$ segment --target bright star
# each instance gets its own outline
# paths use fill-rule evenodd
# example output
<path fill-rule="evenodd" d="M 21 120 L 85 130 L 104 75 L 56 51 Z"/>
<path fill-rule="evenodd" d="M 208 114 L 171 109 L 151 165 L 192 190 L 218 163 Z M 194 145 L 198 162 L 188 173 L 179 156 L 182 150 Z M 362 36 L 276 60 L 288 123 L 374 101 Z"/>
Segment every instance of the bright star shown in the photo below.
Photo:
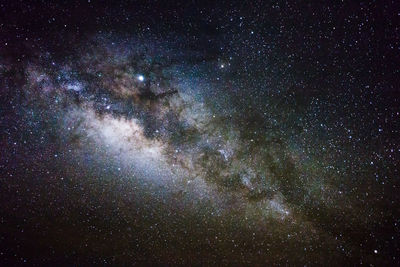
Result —
<path fill-rule="evenodd" d="M 139 75 L 138 78 L 139 81 L 143 82 L 144 80 L 144 76 L 143 75 Z"/>

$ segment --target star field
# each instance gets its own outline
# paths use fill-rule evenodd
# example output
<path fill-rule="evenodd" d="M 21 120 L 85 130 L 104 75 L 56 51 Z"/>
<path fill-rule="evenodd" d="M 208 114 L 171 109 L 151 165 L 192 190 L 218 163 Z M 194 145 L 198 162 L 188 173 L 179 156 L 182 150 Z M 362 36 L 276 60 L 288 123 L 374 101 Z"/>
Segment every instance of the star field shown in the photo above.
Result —
<path fill-rule="evenodd" d="M 323 4 L 282 1 L 214 2 L 117 1 L 109 4 L 93 0 L 65 2 L 13 2 L 0 4 L 4 19 L 0 19 L 0 131 L 0 263 L 8 265 L 240 265 L 399 265 L 400 212 L 399 175 L 400 141 L 399 68 L 400 34 L 398 6 L 395 1 Z"/>

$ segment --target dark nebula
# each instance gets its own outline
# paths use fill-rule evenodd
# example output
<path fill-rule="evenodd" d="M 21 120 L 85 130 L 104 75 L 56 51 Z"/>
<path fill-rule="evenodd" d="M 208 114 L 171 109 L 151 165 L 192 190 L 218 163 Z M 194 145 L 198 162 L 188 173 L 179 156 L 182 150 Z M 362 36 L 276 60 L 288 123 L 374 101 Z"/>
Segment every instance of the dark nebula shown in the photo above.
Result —
<path fill-rule="evenodd" d="M 396 1 L 328 2 L 324 4 L 298 1 L 101 1 L 4 1 L 0 6 L 0 266 L 24 265 L 51 266 L 56 265 L 200 265 L 259 266 L 370 265 L 379 266 L 400 265 L 400 137 L 400 6 Z"/>

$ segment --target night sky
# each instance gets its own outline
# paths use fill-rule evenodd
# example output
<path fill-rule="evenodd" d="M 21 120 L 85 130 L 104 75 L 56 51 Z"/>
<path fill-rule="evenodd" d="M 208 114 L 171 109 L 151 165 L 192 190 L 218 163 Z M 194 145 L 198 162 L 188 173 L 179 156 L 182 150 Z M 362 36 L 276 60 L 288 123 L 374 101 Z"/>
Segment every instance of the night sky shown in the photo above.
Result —
<path fill-rule="evenodd" d="M 90 1 L 0 1 L 0 265 L 56 265 L 159 265 L 299 266 L 332 265 L 366 265 L 383 266 L 400 265 L 400 3 L 396 1 L 294 1 Z"/>

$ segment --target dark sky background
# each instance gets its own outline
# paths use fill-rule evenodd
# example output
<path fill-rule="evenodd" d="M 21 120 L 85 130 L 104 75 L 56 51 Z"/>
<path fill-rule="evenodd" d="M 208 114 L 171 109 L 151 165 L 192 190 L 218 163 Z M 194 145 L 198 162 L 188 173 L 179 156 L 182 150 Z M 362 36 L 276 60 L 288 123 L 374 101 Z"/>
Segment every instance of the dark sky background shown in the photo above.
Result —
<path fill-rule="evenodd" d="M 399 265 L 400 190 L 399 171 L 400 145 L 400 4 L 395 1 L 336 1 L 329 3 L 301 1 L 1 1 L 0 9 L 0 265 L 223 265 L 348 265 L 371 264 L 380 266 Z"/>

